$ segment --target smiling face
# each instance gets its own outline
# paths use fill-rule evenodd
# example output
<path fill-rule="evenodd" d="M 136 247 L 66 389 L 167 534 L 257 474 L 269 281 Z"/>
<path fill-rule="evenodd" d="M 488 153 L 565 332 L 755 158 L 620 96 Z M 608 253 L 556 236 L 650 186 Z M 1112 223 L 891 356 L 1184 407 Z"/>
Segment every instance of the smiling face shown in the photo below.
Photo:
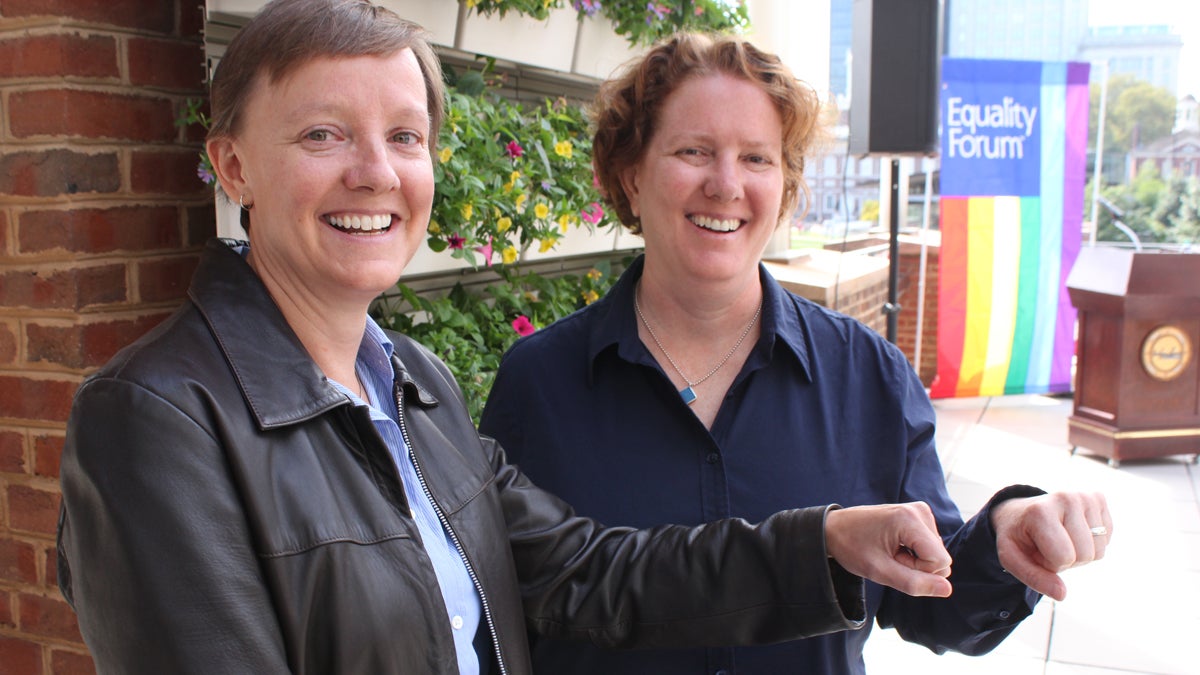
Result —
<path fill-rule="evenodd" d="M 409 48 L 390 55 L 311 59 L 274 84 L 260 76 L 251 93 L 239 128 L 233 136 L 211 140 L 209 150 L 226 193 L 250 206 L 251 264 L 274 294 L 283 293 L 301 303 L 318 307 L 323 303 L 369 300 L 394 284 L 425 236 L 434 192 L 426 92 L 417 59 Z"/>
<path fill-rule="evenodd" d="M 717 281 L 757 273 L 757 263 L 777 224 L 783 192 L 782 151 L 782 120 L 771 100 L 756 84 L 741 78 L 721 74 L 696 77 L 683 82 L 663 103 L 653 135 L 639 163 L 621 177 L 634 214 L 640 219 L 645 240 L 647 274 L 653 269 L 676 280 Z"/>

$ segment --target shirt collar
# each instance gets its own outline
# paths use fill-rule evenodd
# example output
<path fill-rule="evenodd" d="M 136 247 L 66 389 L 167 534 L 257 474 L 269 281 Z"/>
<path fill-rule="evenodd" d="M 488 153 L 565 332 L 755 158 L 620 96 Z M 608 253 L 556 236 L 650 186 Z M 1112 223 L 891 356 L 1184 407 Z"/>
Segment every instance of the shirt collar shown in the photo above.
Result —
<path fill-rule="evenodd" d="M 374 320 L 368 318 L 358 353 L 358 361 L 376 377 L 389 383 L 393 380 L 391 360 L 394 350 L 394 345 L 385 333 Z"/>
<path fill-rule="evenodd" d="M 644 254 L 635 259 L 605 296 L 597 302 L 593 310 L 600 313 L 592 324 L 587 353 L 591 367 L 588 372 L 590 386 L 602 352 L 615 346 L 619 357 L 629 362 L 651 364 L 653 359 L 638 337 L 638 329 L 633 303 L 635 290 L 644 268 Z M 794 356 L 807 378 L 811 381 L 809 332 L 797 306 L 800 301 L 784 290 L 761 263 L 759 272 L 764 294 L 760 337 L 749 358 L 756 364 L 769 362 L 777 342 Z"/>
<path fill-rule="evenodd" d="M 812 370 L 810 362 L 810 355 L 812 348 L 810 341 L 811 332 L 800 310 L 800 305 L 806 301 L 799 298 L 788 292 L 777 282 L 764 265 L 760 263 L 759 268 L 760 279 L 764 290 L 763 324 L 761 346 L 769 337 L 772 348 L 776 341 L 791 353 L 810 382 L 812 381 Z"/>
<path fill-rule="evenodd" d="M 643 270 L 644 256 L 639 255 L 629 266 L 610 290 L 589 309 L 599 315 L 591 324 L 587 356 L 592 367 L 588 370 L 589 385 L 591 385 L 598 358 L 603 351 L 615 347 L 620 358 L 631 362 L 651 364 L 649 354 L 638 338 L 636 318 L 633 308 L 634 292 Z"/>

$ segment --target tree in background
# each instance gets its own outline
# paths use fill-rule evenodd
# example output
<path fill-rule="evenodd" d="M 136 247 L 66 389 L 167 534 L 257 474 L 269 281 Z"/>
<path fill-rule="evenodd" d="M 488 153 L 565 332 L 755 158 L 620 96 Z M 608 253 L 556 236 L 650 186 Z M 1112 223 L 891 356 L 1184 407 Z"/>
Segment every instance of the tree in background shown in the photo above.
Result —
<path fill-rule="evenodd" d="M 1174 124 L 1176 100 L 1169 90 L 1152 85 L 1127 74 L 1117 74 L 1108 79 L 1104 146 L 1107 164 L 1110 154 L 1123 156 L 1133 149 L 1170 135 Z M 1100 97 L 1100 84 L 1093 84 L 1090 88 L 1091 103 L 1090 108 L 1089 137 L 1096 139 Z"/>
<path fill-rule="evenodd" d="M 1124 168 L 1129 151 L 1170 135 L 1173 126 L 1176 102 L 1168 90 L 1147 83 L 1127 74 L 1117 74 L 1108 80 L 1104 135 L 1104 181 L 1110 183 L 1127 182 Z M 1101 88 L 1098 83 L 1090 86 L 1089 137 L 1095 144 L 1097 135 Z M 1089 152 L 1088 175 L 1094 175 L 1094 152 Z"/>
<path fill-rule="evenodd" d="M 1153 164 L 1144 164 L 1132 182 L 1126 185 L 1105 186 L 1100 194 L 1122 213 L 1118 217 L 1109 209 L 1103 208 L 1099 210 L 1097 237 L 1099 241 L 1126 242 L 1129 238 L 1114 225 L 1114 218 L 1118 218 L 1135 233 L 1142 243 L 1184 244 L 1200 245 L 1200 180 L 1193 177 L 1186 178 L 1177 173 L 1164 178 Z"/>

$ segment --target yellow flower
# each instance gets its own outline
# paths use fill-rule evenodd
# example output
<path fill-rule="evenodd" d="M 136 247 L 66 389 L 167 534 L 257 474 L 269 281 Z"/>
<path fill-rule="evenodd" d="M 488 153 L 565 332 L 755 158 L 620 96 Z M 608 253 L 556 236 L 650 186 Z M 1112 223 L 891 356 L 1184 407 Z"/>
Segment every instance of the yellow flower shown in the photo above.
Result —
<path fill-rule="evenodd" d="M 598 293 L 594 290 L 588 290 L 581 295 L 586 304 L 591 304 L 596 301 L 599 297 Z"/>
<path fill-rule="evenodd" d="M 439 156 L 441 163 L 445 163 L 449 161 L 453 154 L 453 149 L 449 147 L 445 147 L 440 151 Z"/>
<path fill-rule="evenodd" d="M 560 156 L 569 159 L 572 157 L 573 151 L 573 146 L 569 140 L 563 140 L 555 144 L 554 149 L 555 153 Z"/>
<path fill-rule="evenodd" d="M 461 214 L 464 220 L 469 220 L 473 213 L 473 205 L 470 203 L 464 203 L 461 208 Z"/>
<path fill-rule="evenodd" d="M 511 218 L 507 217 L 500 217 L 497 222 L 497 230 L 501 233 L 505 232 L 512 226 L 512 222 Z"/>
<path fill-rule="evenodd" d="M 431 221 L 427 229 L 429 233 L 437 235 L 441 232 L 441 228 L 439 224 L 435 221 Z"/>
<path fill-rule="evenodd" d="M 502 186 L 505 193 L 511 192 L 515 185 L 517 180 L 521 175 L 519 171 L 513 171 L 510 175 L 510 180 Z"/>
<path fill-rule="evenodd" d="M 548 237 L 541 240 L 539 247 L 539 251 L 543 253 L 547 252 L 555 246 L 557 242 L 557 237 Z"/>
<path fill-rule="evenodd" d="M 502 250 L 502 257 L 504 264 L 512 264 L 517 258 L 518 254 L 517 249 L 513 246 L 508 246 Z"/>
<path fill-rule="evenodd" d="M 515 199 L 515 206 L 516 210 L 520 213 L 524 213 L 524 204 L 528 197 L 526 193 L 519 193 Z"/>
<path fill-rule="evenodd" d="M 570 220 L 569 215 L 564 213 L 558 218 L 557 222 L 560 228 L 560 231 L 565 234 L 567 231 Z"/>
<path fill-rule="evenodd" d="M 468 9 L 473 8 L 478 4 L 478 0 L 466 0 L 466 5 Z"/>
<path fill-rule="evenodd" d="M 588 272 L 586 276 L 593 281 L 598 280 L 602 277 L 602 273 L 596 268 L 591 268 Z"/>
<path fill-rule="evenodd" d="M 535 217 L 539 219 L 544 219 L 549 215 L 550 211 L 549 207 L 544 203 L 540 202 L 535 205 L 534 210 Z"/>

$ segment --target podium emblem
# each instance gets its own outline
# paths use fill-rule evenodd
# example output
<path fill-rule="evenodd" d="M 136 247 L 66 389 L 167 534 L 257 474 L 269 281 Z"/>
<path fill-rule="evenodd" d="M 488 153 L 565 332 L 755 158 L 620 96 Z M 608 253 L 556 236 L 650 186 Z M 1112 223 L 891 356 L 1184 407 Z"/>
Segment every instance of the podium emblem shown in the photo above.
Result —
<path fill-rule="evenodd" d="M 1186 369 L 1192 356 L 1191 343 L 1186 333 L 1176 326 L 1163 325 L 1150 332 L 1143 341 L 1141 352 L 1141 362 L 1146 373 L 1159 381 L 1169 381 L 1177 377 Z"/>

